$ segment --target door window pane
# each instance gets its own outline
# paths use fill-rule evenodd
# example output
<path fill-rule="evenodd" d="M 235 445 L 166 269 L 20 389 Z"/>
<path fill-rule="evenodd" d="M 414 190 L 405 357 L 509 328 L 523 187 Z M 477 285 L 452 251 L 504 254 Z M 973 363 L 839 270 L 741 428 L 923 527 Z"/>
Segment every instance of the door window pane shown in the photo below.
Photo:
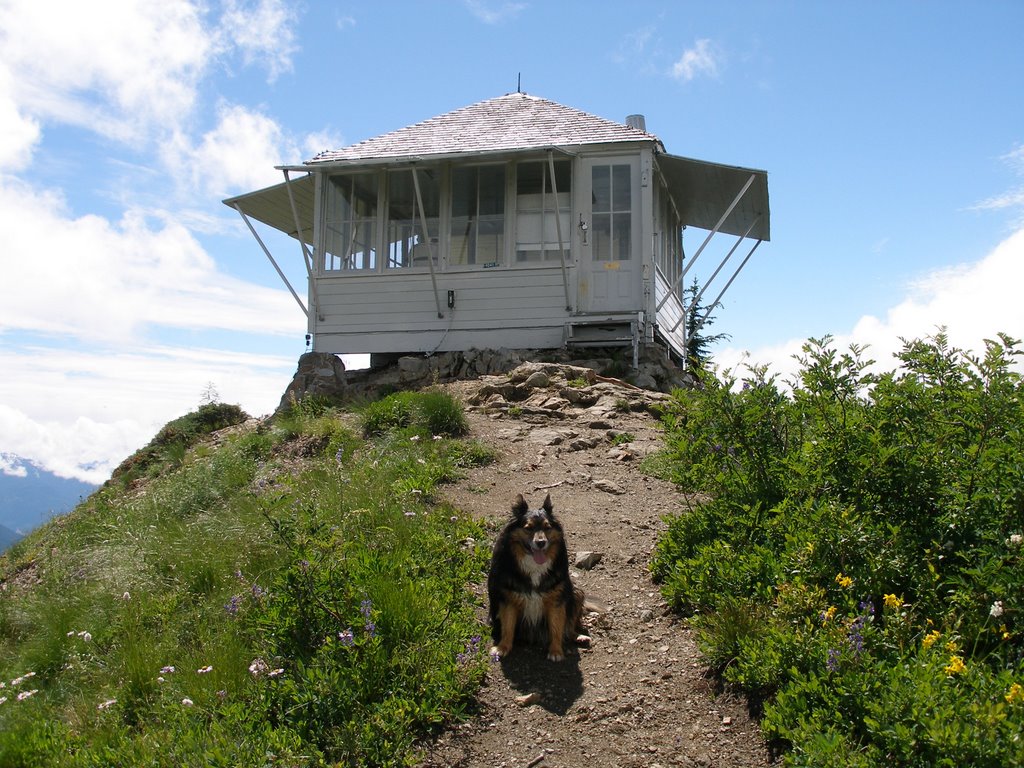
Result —
<path fill-rule="evenodd" d="M 591 235 L 594 261 L 610 261 L 627 260 L 631 259 L 632 181 L 631 166 L 626 164 L 592 166 L 592 210 Z"/>

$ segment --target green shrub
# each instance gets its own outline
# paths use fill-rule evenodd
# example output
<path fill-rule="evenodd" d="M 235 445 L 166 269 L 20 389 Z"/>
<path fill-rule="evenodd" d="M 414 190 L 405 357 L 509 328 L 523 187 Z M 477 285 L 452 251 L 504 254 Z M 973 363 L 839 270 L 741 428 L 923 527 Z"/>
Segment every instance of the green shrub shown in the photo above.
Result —
<path fill-rule="evenodd" d="M 123 486 L 141 477 L 153 474 L 164 466 L 175 467 L 180 466 L 188 450 L 201 438 L 215 431 L 244 422 L 250 417 L 239 406 L 214 402 L 201 405 L 198 409 L 167 423 L 145 447 L 136 452 L 117 467 L 112 474 L 112 480 L 118 480 Z"/>
<path fill-rule="evenodd" d="M 468 425 L 461 404 L 454 398 L 446 393 L 434 390 L 421 392 L 396 392 L 367 405 L 362 412 L 363 434 L 368 437 L 384 434 L 385 432 L 413 427 L 422 435 L 456 437 L 468 433 Z"/>
<path fill-rule="evenodd" d="M 1018 342 L 1001 335 L 980 358 L 951 347 L 941 331 L 932 339 L 905 343 L 897 371 L 873 375 L 859 348 L 837 353 L 828 338 L 807 343 L 791 393 L 784 394 L 764 369 L 753 369 L 744 381 L 704 375 L 701 389 L 676 392 L 664 416 L 667 448 L 657 466 L 684 489 L 705 495 L 707 503 L 672 519 L 657 546 L 652 569 L 670 603 L 681 611 L 694 612 L 702 649 L 727 680 L 757 693 L 778 692 L 766 707 L 764 732 L 788 745 L 787 762 L 793 765 L 1024 765 L 1024 573 L 1021 542 L 1024 497 L 1024 385 L 1014 364 Z"/>

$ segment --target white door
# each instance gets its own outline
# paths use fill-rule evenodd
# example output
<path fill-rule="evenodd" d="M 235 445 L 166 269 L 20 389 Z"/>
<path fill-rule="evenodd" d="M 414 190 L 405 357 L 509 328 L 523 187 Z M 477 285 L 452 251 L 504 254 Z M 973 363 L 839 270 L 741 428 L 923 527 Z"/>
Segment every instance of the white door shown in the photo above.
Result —
<path fill-rule="evenodd" d="M 581 207 L 577 224 L 582 247 L 580 252 L 579 307 L 581 311 L 593 313 L 634 311 L 641 309 L 640 198 L 639 157 L 626 157 L 584 159 L 580 191 Z"/>

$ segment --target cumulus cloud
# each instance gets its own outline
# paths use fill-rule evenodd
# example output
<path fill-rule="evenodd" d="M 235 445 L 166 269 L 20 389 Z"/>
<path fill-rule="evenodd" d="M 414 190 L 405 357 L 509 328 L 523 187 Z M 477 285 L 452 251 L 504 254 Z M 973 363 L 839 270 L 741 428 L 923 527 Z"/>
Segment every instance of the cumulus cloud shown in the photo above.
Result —
<path fill-rule="evenodd" d="M 282 0 L 257 0 L 251 3 L 240 0 L 227 0 L 220 27 L 222 33 L 227 40 L 240 51 L 247 66 L 258 62 L 267 67 L 269 80 L 274 82 L 281 74 L 292 70 L 292 57 L 298 49 L 294 28 L 296 13 L 293 6 Z"/>
<path fill-rule="evenodd" d="M 992 251 L 979 261 L 928 273 L 907 287 L 905 299 L 887 311 L 883 317 L 865 315 L 847 332 L 835 331 L 835 343 L 842 350 L 853 344 L 867 346 L 866 358 L 875 360 L 880 371 L 892 370 L 896 365 L 893 355 L 902 348 L 901 338 L 909 340 L 933 336 L 940 327 L 945 327 L 951 344 L 978 353 L 984 352 L 984 339 L 995 339 L 1000 332 L 1018 339 L 1024 338 L 1024 314 L 1020 309 L 1020 286 L 1024 284 L 1024 227 L 998 244 Z M 791 356 L 800 352 L 804 338 L 747 352 L 735 349 L 726 349 L 714 356 L 721 369 L 731 368 L 735 370 L 743 363 L 766 364 L 783 379 L 791 377 L 798 367 Z"/>
<path fill-rule="evenodd" d="M 118 223 L 93 215 L 72 217 L 57 192 L 38 192 L 20 183 L 0 184 L 0 229 L 6 237 L 3 259 L 5 278 L 0 284 L 0 333 L 21 330 L 80 339 L 124 342 L 135 339 L 154 326 L 195 329 L 219 329 L 278 334 L 291 326 L 296 310 L 287 292 L 255 285 L 224 274 L 189 231 L 178 222 L 149 220 L 142 212 L 129 210 Z M 40 252 L 41 239 L 45 239 L 45 258 Z"/>
<path fill-rule="evenodd" d="M 711 40 L 706 39 L 698 39 L 693 47 L 685 51 L 672 67 L 671 74 L 674 79 L 689 82 L 702 75 L 714 77 L 718 74 L 720 55 L 714 48 Z"/>
<path fill-rule="evenodd" d="M 280 172 L 275 170 L 275 165 L 302 160 L 302 150 L 284 134 L 276 121 L 262 113 L 242 106 L 223 103 L 217 108 L 217 121 L 215 127 L 194 142 L 189 135 L 180 132 L 160 149 L 167 168 L 176 168 L 191 188 L 201 189 L 213 197 L 222 198 L 239 191 L 260 188 L 282 181 Z"/>
<path fill-rule="evenodd" d="M 24 112 L 44 120 L 79 126 L 119 140 L 139 140 L 152 126 L 179 121 L 193 106 L 197 82 L 212 56 L 211 38 L 204 31 L 199 7 L 187 2 L 144 3 L 121 0 L 105 5 L 102 14 L 90 3 L 62 3 L 59 8 L 32 0 L 9 0 L 0 6 L 0 65 L 10 76 L 6 86 Z"/>
<path fill-rule="evenodd" d="M 0 364 L 7 375 L 0 382 L 0 430 L 3 451 L 30 459 L 58 475 L 102 483 L 119 462 L 150 440 L 161 425 L 199 406 L 204 389 L 213 382 L 223 402 L 236 403 L 254 416 L 272 412 L 294 369 L 293 358 L 225 352 L 221 350 L 160 347 L 133 350 L 105 349 L 72 350 L 37 347 L 15 350 L 0 348 Z"/>

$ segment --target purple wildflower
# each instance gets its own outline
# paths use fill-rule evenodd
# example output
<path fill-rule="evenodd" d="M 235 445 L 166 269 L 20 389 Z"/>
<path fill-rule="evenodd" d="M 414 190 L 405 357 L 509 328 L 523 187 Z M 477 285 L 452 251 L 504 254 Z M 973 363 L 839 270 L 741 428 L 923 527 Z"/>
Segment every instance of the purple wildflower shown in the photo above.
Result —
<path fill-rule="evenodd" d="M 266 595 L 266 591 L 261 587 L 257 584 L 253 584 L 251 590 L 252 595 L 255 599 L 259 600 Z"/>
<path fill-rule="evenodd" d="M 864 616 L 859 616 L 851 623 L 847 638 L 849 644 L 855 655 L 859 655 L 863 650 L 863 636 L 862 631 L 864 620 Z"/>
<path fill-rule="evenodd" d="M 481 637 L 479 635 L 475 635 L 470 639 L 462 653 L 457 654 L 457 662 L 460 664 L 466 664 L 473 660 L 477 655 L 479 651 L 479 645 L 481 641 Z"/>
<path fill-rule="evenodd" d="M 838 671 L 840 654 L 839 650 L 835 649 L 829 649 L 827 654 L 826 667 L 831 672 Z"/>
<path fill-rule="evenodd" d="M 354 636 L 351 626 L 345 630 L 339 633 L 338 636 L 340 641 L 343 646 L 352 646 L 354 643 Z"/>
<path fill-rule="evenodd" d="M 236 616 L 241 606 L 242 600 L 241 596 L 237 595 L 233 595 L 224 607 L 225 611 L 231 616 Z"/>

